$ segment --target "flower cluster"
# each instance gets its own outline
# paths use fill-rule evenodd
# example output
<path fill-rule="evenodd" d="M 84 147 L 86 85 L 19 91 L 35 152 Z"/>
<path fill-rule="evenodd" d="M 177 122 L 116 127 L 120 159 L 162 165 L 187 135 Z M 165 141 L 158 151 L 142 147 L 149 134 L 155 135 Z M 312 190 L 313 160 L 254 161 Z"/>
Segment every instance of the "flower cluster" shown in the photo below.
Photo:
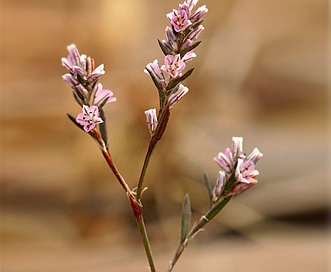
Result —
<path fill-rule="evenodd" d="M 257 182 L 256 176 L 260 173 L 255 169 L 255 165 L 263 155 L 260 151 L 256 148 L 252 151 L 250 155 L 246 156 L 243 152 L 242 146 L 243 142 L 243 138 L 239 137 L 233 137 L 233 147 L 231 151 L 229 147 L 225 149 L 224 153 L 220 152 L 217 156 L 214 157 L 214 161 L 219 165 L 222 170 L 220 170 L 216 181 L 216 184 L 213 190 L 213 202 L 215 202 L 222 196 L 226 197 L 239 194 L 254 186 Z"/>
<path fill-rule="evenodd" d="M 204 28 L 202 25 L 202 18 L 208 11 L 205 5 L 202 6 L 196 9 L 196 7 L 198 0 L 186 0 L 184 3 L 180 4 L 178 10 L 174 10 L 166 15 L 171 24 L 171 27 L 167 26 L 165 30 L 166 34 L 167 40 L 159 40 L 159 44 L 165 56 L 164 57 L 163 63 L 160 67 L 158 60 L 156 60 L 146 65 L 145 72 L 149 74 L 158 90 L 160 99 L 160 112 L 168 106 L 170 109 L 187 93 L 189 89 L 180 83 L 189 76 L 193 72 L 193 68 L 184 73 L 183 73 L 186 67 L 186 63 L 196 57 L 194 50 L 199 44 L 196 40 Z M 157 121 L 156 110 L 152 118 L 150 117 L 152 112 L 147 110 L 146 113 L 147 122 L 153 120 Z"/>
<path fill-rule="evenodd" d="M 100 116 L 100 109 L 107 103 L 115 102 L 116 100 L 112 91 L 103 88 L 102 84 L 98 82 L 99 78 L 105 73 L 103 64 L 102 64 L 95 68 L 94 59 L 83 54 L 81 56 L 75 45 L 72 44 L 67 47 L 69 53 L 67 58 L 61 58 L 62 64 L 69 72 L 61 77 L 69 84 L 69 85 L 73 90 L 73 94 L 76 101 L 82 108 L 82 112 L 76 117 L 76 122 L 81 125 L 86 132 L 88 132 L 95 128 L 99 124 L 103 122 Z"/>

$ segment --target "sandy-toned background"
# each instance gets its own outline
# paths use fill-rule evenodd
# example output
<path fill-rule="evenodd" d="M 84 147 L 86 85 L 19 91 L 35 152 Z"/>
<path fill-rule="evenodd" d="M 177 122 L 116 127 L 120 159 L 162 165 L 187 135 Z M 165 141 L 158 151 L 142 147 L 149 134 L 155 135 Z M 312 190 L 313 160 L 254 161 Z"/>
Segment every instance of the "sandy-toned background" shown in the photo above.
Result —
<path fill-rule="evenodd" d="M 328 270 L 327 210 L 328 175 L 327 166 L 327 109 L 328 105 L 327 82 L 327 0 L 201 0 L 209 9 L 201 38 L 203 42 L 196 51 L 199 56 L 189 65 L 197 67 L 192 77 L 185 82 L 191 91 L 173 110 L 169 127 L 152 160 L 145 184 L 150 188 L 144 195 L 146 219 L 159 271 L 164 271 L 176 247 L 179 238 L 180 204 L 186 191 L 190 193 L 195 220 L 207 205 L 207 194 L 203 185 L 204 171 L 214 181 L 219 170 L 211 158 L 231 144 L 231 136 L 243 136 L 245 152 L 250 152 L 256 145 L 265 154 L 258 166 L 260 173 L 258 186 L 237 198 L 194 240 L 174 271 L 238 272 L 243 271 L 307 272 Z M 93 56 L 97 64 L 105 63 L 106 74 L 100 81 L 114 92 L 119 101 L 106 108 L 112 153 L 119 169 L 132 187 L 137 180 L 149 138 L 143 110 L 157 106 L 157 94 L 149 77 L 143 73 L 144 66 L 156 58 L 163 58 L 155 39 L 164 37 L 164 29 L 168 22 L 165 14 L 178 6 L 178 2 L 173 0 L 2 0 L 0 5 L 1 27 L 1 83 L 0 88 L 1 110 L 1 211 L 0 270 L 4 272 L 147 271 L 147 264 L 134 221 L 125 196 L 111 174 L 92 140 L 71 124 L 65 113 L 77 114 L 80 110 L 72 98 L 71 91 L 60 76 L 66 72 L 60 63 L 60 58 L 67 55 L 66 46 L 74 41 L 81 52 Z"/>

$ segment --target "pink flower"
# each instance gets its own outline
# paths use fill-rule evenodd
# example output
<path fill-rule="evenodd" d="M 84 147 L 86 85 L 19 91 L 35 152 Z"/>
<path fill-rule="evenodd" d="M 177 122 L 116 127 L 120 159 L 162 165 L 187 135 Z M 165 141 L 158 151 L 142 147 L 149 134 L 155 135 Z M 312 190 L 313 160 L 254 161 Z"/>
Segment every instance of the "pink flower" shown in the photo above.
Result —
<path fill-rule="evenodd" d="M 188 8 L 190 12 L 194 9 L 198 1 L 199 0 L 186 0 L 183 4 L 184 6 L 185 4 Z"/>
<path fill-rule="evenodd" d="M 62 65 L 69 70 L 70 74 L 63 75 L 63 79 L 73 88 L 75 88 L 77 82 L 81 83 L 87 87 L 93 86 L 100 77 L 105 73 L 103 64 L 99 65 L 96 69 L 93 58 L 88 57 L 84 54 L 80 55 L 80 54 L 77 48 L 73 43 L 67 47 L 68 53 L 67 58 L 61 58 Z"/>
<path fill-rule="evenodd" d="M 146 119 L 148 128 L 151 135 L 152 136 L 153 136 L 155 131 L 157 127 L 158 122 L 156 113 L 156 109 L 154 108 L 145 111 Z"/>
<path fill-rule="evenodd" d="M 167 38 L 167 42 L 166 40 L 162 40 L 163 45 L 167 48 L 169 52 L 176 52 L 178 49 L 178 40 L 172 28 L 171 28 L 167 26 L 165 30 Z"/>
<path fill-rule="evenodd" d="M 192 44 L 194 40 L 196 40 L 201 33 L 204 29 L 205 28 L 201 25 L 198 25 L 200 26 L 196 28 L 191 31 L 188 35 L 186 39 L 188 41 L 189 41 L 187 46 L 188 46 Z"/>
<path fill-rule="evenodd" d="M 87 132 L 88 132 L 95 128 L 97 124 L 103 123 L 103 121 L 99 116 L 99 110 L 97 106 L 93 105 L 91 106 L 83 105 L 82 113 L 78 114 L 77 118 L 76 119 L 77 123 L 78 123 L 83 126 L 84 130 Z"/>
<path fill-rule="evenodd" d="M 214 161 L 227 173 L 230 174 L 234 171 L 235 163 L 240 155 L 242 155 L 242 146 L 243 138 L 241 137 L 232 137 L 233 145 L 232 150 L 229 149 L 231 148 L 226 148 L 223 154 L 221 151 L 217 156 L 214 157 Z"/>
<path fill-rule="evenodd" d="M 225 185 L 227 181 L 227 177 L 225 172 L 223 171 L 219 171 L 219 174 L 216 181 L 216 184 L 212 192 L 213 199 L 212 197 L 214 204 L 222 194 L 225 188 Z"/>
<path fill-rule="evenodd" d="M 246 183 L 248 184 L 252 182 L 259 173 L 256 169 L 255 171 L 255 165 L 253 161 L 241 159 L 239 158 L 238 160 L 235 174 L 237 182 L 242 183 Z"/>
<path fill-rule="evenodd" d="M 217 156 L 214 157 L 214 161 L 220 166 L 222 170 L 224 170 L 227 174 L 231 174 L 233 172 L 234 168 L 234 161 L 233 154 L 230 149 L 231 148 L 226 148 L 223 154 L 221 151 Z"/>
<path fill-rule="evenodd" d="M 254 186 L 257 182 L 256 176 L 260 174 L 259 173 L 255 168 L 255 166 L 258 161 L 263 155 L 256 147 L 249 156 L 240 155 L 242 156 L 237 160 L 237 165 L 235 171 L 235 180 L 236 180 L 233 186 L 227 196 L 234 195 L 241 193 L 245 191 Z"/>
<path fill-rule="evenodd" d="M 145 67 L 144 72 L 151 75 L 158 83 L 162 88 L 164 88 L 166 87 L 165 78 L 163 73 L 158 63 L 158 60 L 155 60 L 151 63 L 147 64 L 146 69 Z"/>
<path fill-rule="evenodd" d="M 190 90 L 188 88 L 181 84 L 180 84 L 177 89 L 174 90 L 170 95 L 168 99 L 168 102 L 170 106 L 170 110 L 186 93 Z"/>
<path fill-rule="evenodd" d="M 187 7 L 187 6 L 182 5 L 179 10 L 172 9 L 174 11 L 167 14 L 167 18 L 169 19 L 171 24 L 176 32 L 181 32 L 183 31 L 192 24 L 190 20 L 189 19 L 189 11 Z"/>
<path fill-rule="evenodd" d="M 101 83 L 98 83 L 95 87 L 95 92 L 94 96 L 93 105 L 95 105 L 99 107 L 102 104 L 104 104 L 114 102 L 117 100 L 114 96 L 113 92 L 112 91 L 107 89 L 103 89 L 103 87 Z M 106 102 L 104 103 L 103 102 L 106 100 Z"/>
<path fill-rule="evenodd" d="M 203 16 L 208 12 L 208 8 L 207 10 L 206 5 L 202 5 L 204 6 L 199 7 L 194 14 L 189 17 L 190 21 L 193 23 L 200 21 Z"/>
<path fill-rule="evenodd" d="M 257 183 L 256 177 L 259 173 L 255 168 L 256 164 L 263 155 L 256 147 L 250 155 L 246 156 L 243 152 L 243 146 L 242 148 L 243 141 L 243 137 L 232 137 L 233 144 L 232 151 L 230 148 L 226 148 L 223 154 L 221 151 L 215 158 L 214 156 L 214 161 L 220 166 L 225 176 L 221 184 L 221 177 L 219 176 L 216 183 L 215 187 L 213 191 L 213 195 L 215 199 L 221 195 L 223 191 L 222 186 L 226 183 L 231 179 L 233 183 L 232 188 L 226 193 L 226 197 L 244 192 L 253 186 Z"/>
<path fill-rule="evenodd" d="M 186 66 L 185 62 L 181 60 L 181 58 L 179 54 L 175 54 L 177 55 L 166 55 L 164 59 L 164 65 L 161 66 L 161 69 L 171 76 L 169 77 L 175 78 L 179 76 L 181 76 L 182 72 L 185 68 Z"/>

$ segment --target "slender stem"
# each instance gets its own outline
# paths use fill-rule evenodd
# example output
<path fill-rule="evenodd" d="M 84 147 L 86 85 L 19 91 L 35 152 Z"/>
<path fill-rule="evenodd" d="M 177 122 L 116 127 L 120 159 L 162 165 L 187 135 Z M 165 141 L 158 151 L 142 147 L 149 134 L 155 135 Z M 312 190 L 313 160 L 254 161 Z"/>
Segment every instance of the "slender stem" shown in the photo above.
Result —
<path fill-rule="evenodd" d="M 143 243 L 147 257 L 149 264 L 151 272 L 156 272 L 156 269 L 154 264 L 152 252 L 147 233 L 146 227 L 144 222 L 143 215 L 141 207 L 141 205 L 137 200 L 134 195 L 130 195 L 129 197 L 131 205 L 132 208 L 135 216 Z"/>
<path fill-rule="evenodd" d="M 105 145 L 104 141 L 102 140 L 101 136 L 97 130 L 93 130 L 93 133 L 97 142 L 98 142 L 99 146 L 106 161 L 109 166 L 114 174 L 116 178 L 127 194 L 132 193 L 131 190 L 118 170 L 113 162 L 111 155 L 108 149 Z"/>
<path fill-rule="evenodd" d="M 126 193 L 130 193 L 131 191 L 131 190 L 123 178 L 114 164 L 110 154 L 108 150 L 106 153 L 103 149 L 102 152 L 102 153 L 104 157 L 112 171 L 119 182 L 121 186 L 122 186 Z"/>
<path fill-rule="evenodd" d="M 130 201 L 131 206 L 135 216 L 140 233 L 143 243 L 147 257 L 150 267 L 151 272 L 156 272 L 155 266 L 154 264 L 152 252 L 147 233 L 146 227 L 144 222 L 143 215 L 141 208 L 142 206 L 139 198 L 132 191 L 118 170 L 113 162 L 112 158 L 109 151 L 101 137 L 101 136 L 97 130 L 94 130 L 93 133 L 97 142 L 98 142 L 99 146 L 106 161 L 109 166 L 122 187 L 125 191 Z M 149 159 L 153 150 L 155 146 L 156 142 L 155 141 L 154 145 L 150 144 L 150 148 L 148 150 L 145 160 L 143 174 L 141 178 L 141 185 L 143 180 L 148 164 Z M 140 193 L 141 196 L 141 190 Z"/>
<path fill-rule="evenodd" d="M 139 179 L 137 188 L 137 192 L 136 196 L 138 201 L 142 198 L 141 197 L 143 189 L 143 184 L 147 168 L 153 151 L 155 147 L 157 142 L 152 138 L 149 145 L 144 161 L 144 162 Z"/>

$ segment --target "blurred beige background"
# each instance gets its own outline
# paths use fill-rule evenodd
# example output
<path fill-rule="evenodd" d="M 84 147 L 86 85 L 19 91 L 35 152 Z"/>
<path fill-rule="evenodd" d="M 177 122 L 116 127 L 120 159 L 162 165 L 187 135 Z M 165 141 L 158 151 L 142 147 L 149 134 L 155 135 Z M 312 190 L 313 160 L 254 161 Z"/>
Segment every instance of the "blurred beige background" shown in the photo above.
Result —
<path fill-rule="evenodd" d="M 328 131 L 327 112 L 328 105 L 327 82 L 327 22 L 328 2 L 321 0 L 201 0 L 209 9 L 204 25 L 206 30 L 200 37 L 203 41 L 197 50 L 198 57 L 189 65 L 197 67 L 192 76 L 185 83 L 191 90 L 173 109 L 169 126 L 163 141 L 158 146 L 148 171 L 146 184 L 149 188 L 144 197 L 146 220 L 159 271 L 165 271 L 179 240 L 180 204 L 185 192 L 190 192 L 195 220 L 207 206 L 207 194 L 203 185 L 203 172 L 207 173 L 214 183 L 219 170 L 211 158 L 231 144 L 231 136 L 244 136 L 244 149 L 248 154 L 256 145 L 265 154 L 259 165 L 259 182 L 253 189 L 237 198 L 192 242 L 174 271 L 236 271 L 328 271 L 327 198 L 328 187 L 327 154 Z M 137 180 L 149 139 L 143 110 L 157 106 L 157 94 L 150 79 L 143 71 L 146 64 L 162 56 L 156 38 L 164 39 L 164 29 L 168 22 L 165 14 L 178 6 L 178 1 L 132 0 L 2 0 L 0 5 L 1 27 L 1 188 L 0 270 L 4 272 L 148 271 L 145 256 L 127 200 L 91 139 L 73 126 L 66 116 L 67 111 L 75 116 L 80 110 L 72 98 L 70 89 L 60 77 L 67 71 L 61 66 L 60 58 L 67 55 L 66 46 L 74 41 L 81 52 L 93 56 L 97 64 L 105 63 L 106 74 L 101 80 L 104 86 L 113 90 L 118 101 L 106 108 L 112 153 L 116 164 L 133 188 Z"/>

